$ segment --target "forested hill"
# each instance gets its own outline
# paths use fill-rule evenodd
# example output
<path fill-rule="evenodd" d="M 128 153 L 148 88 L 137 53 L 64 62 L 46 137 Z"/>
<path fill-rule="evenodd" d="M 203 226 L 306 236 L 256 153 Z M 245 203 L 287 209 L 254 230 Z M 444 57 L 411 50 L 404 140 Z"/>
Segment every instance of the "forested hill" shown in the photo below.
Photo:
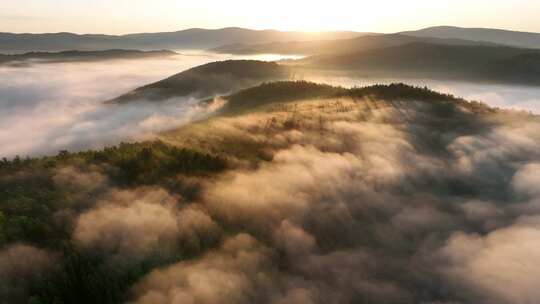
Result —
<path fill-rule="evenodd" d="M 161 101 L 176 97 L 186 97 L 203 98 L 213 96 L 219 94 L 224 94 L 258 84 L 265 81 L 285 80 L 290 77 L 290 72 L 288 68 L 273 62 L 269 62 L 249 60 L 230 60 L 210 63 L 187 70 L 160 81 L 141 87 L 110 101 L 112 103 L 124 103 L 143 100 L 150 101 Z"/>
<path fill-rule="evenodd" d="M 442 102 L 449 102 L 459 105 L 470 106 L 472 111 L 485 110 L 490 108 L 480 102 L 470 102 L 452 95 L 439 93 L 426 88 L 416 87 L 401 83 L 395 83 L 387 85 L 377 85 L 355 88 L 346 88 L 304 81 L 279 81 L 277 82 L 264 83 L 258 86 L 242 90 L 228 96 L 223 97 L 227 102 L 220 113 L 235 114 L 259 110 L 263 107 L 270 104 L 277 104 L 310 99 L 322 99 L 346 97 L 350 97 L 362 99 L 367 97 L 379 100 L 397 100 L 404 101 L 408 100 Z"/>
<path fill-rule="evenodd" d="M 428 37 L 446 39 L 459 39 L 482 42 L 486 42 L 510 46 L 525 48 L 540 48 L 540 33 L 504 30 L 485 28 L 465 28 L 449 26 L 436 26 L 414 31 L 401 32 L 400 34 L 415 37 Z"/>
<path fill-rule="evenodd" d="M 463 287 L 452 288 L 449 279 L 435 267 L 441 261 L 435 254 L 447 249 L 450 237 L 467 230 L 477 238 L 507 222 L 490 226 L 461 210 L 472 202 L 485 209 L 485 201 L 497 207 L 496 216 L 514 217 L 521 198 L 509 183 L 521 164 L 540 160 L 535 142 L 539 134 L 530 125 L 539 124 L 539 118 L 525 113 L 500 110 L 422 88 L 397 84 L 348 89 L 300 81 L 267 83 L 223 97 L 229 104 L 213 116 L 158 135 L 157 141 L 121 144 L 100 150 L 78 152 L 60 151 L 58 155 L 39 158 L 17 158 L 0 162 L 0 303 L 20 304 L 93 303 L 168 303 L 166 299 L 188 299 L 196 303 L 267 303 L 297 290 L 295 282 L 303 282 L 317 303 L 357 303 L 404 304 L 446 302 L 478 303 L 476 294 L 462 294 Z M 381 292 L 372 286 L 385 286 L 391 281 L 394 292 Z M 525 137 L 512 138 L 514 130 L 529 130 Z M 424 214 L 419 220 L 409 214 Z"/>
<path fill-rule="evenodd" d="M 362 33 L 344 31 L 319 33 L 315 35 L 301 32 L 286 32 L 271 30 L 255 30 L 231 27 L 220 29 L 207 29 L 195 28 L 171 32 L 145 33 L 130 34 L 117 36 L 118 35 L 86 34 L 82 35 L 71 33 L 18 34 L 12 33 L 0 33 L 0 52 L 49 51 L 62 51 L 75 49 L 79 50 L 134 49 L 152 50 L 159 49 L 207 49 L 233 43 L 265 43 L 277 41 L 298 41 L 313 40 L 314 36 L 323 39 L 342 39 L 355 37 L 363 35 Z"/>
<path fill-rule="evenodd" d="M 295 63 L 316 68 L 328 68 L 342 70 L 386 73 L 386 75 L 405 76 L 429 77 L 464 80 L 475 80 L 540 85 L 540 50 L 512 48 L 508 47 L 446 45 L 425 43 L 412 43 L 403 45 L 336 56 L 332 55 L 315 56 L 300 60 Z"/>
<path fill-rule="evenodd" d="M 21 54 L 14 54 L 10 55 L 4 54 L 0 54 L 0 64 L 15 64 L 26 63 L 30 61 L 33 63 L 47 63 L 70 62 L 92 61 L 96 61 L 118 59 L 138 59 L 173 56 L 177 53 L 168 50 L 150 51 L 129 50 L 117 49 L 110 49 L 112 50 L 94 51 L 80 51 L 74 50 L 58 52 L 32 52 Z"/>

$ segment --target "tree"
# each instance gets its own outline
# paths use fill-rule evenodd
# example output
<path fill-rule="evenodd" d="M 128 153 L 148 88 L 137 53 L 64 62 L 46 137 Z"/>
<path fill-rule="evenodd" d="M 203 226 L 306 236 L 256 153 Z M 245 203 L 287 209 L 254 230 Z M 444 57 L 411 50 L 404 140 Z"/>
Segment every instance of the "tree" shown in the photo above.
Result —
<path fill-rule="evenodd" d="M 4 244 L 6 240 L 6 231 L 7 219 L 3 212 L 1 210 L 0 212 L 0 246 Z"/>

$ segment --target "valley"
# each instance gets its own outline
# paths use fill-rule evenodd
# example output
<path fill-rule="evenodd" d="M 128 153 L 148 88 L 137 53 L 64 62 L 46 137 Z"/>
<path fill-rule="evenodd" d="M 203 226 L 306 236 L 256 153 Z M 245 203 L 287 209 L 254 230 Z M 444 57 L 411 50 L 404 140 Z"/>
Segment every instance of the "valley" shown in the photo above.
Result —
<path fill-rule="evenodd" d="M 278 3 L 140 1 L 84 3 L 57 1 L 50 7 L 32 0 L 7 4 L 0 17 L 14 32 L 0 31 L 0 304 L 246 304 L 251 303 L 272 304 L 537 304 L 540 294 L 537 287 L 540 251 L 540 38 L 532 26 L 514 30 L 476 27 L 434 26 L 455 15 L 494 27 L 510 11 L 518 10 L 523 25 L 535 10 L 528 4 L 514 5 L 487 18 L 502 3 L 468 3 L 464 13 L 460 0 L 449 6 L 441 2 L 336 2 L 334 7 L 317 1 Z M 256 27 L 225 27 L 233 21 Z"/>

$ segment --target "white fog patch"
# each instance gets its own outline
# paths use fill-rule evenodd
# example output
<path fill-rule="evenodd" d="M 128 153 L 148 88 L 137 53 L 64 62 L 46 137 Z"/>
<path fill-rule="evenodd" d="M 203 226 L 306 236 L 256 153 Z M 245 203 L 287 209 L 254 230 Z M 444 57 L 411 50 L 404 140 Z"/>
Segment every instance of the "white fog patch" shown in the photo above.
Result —
<path fill-rule="evenodd" d="M 534 113 L 540 113 L 540 88 L 531 86 L 488 84 L 482 84 L 471 82 L 467 83 L 463 82 L 444 82 L 438 83 L 435 81 L 430 81 L 425 84 L 429 86 L 433 89 L 445 93 L 447 93 L 462 97 L 468 100 L 475 100 L 484 102 L 493 107 L 497 107 L 507 109 L 513 109 L 517 110 L 530 111 Z"/>
<path fill-rule="evenodd" d="M 50 131 L 44 139 L 55 147 L 68 147 L 72 149 L 99 148 L 104 145 L 117 143 L 122 140 L 143 140 L 152 139 L 157 132 L 178 127 L 205 112 L 196 106 L 197 101 L 190 99 L 176 99 L 160 103 L 139 102 L 122 105 L 99 105 L 92 111 L 77 115 L 72 122 Z M 54 152 L 55 150 L 45 152 Z"/>
<path fill-rule="evenodd" d="M 144 125 L 138 127 L 139 122 L 144 121 L 156 113 L 174 118 L 177 123 L 186 117 L 186 110 L 189 105 L 182 101 L 171 102 L 162 108 L 156 105 L 137 106 L 133 105 L 123 107 L 103 105 L 103 101 L 114 97 L 141 85 L 158 80 L 194 65 L 205 62 L 206 58 L 176 56 L 168 59 L 125 60 L 85 63 L 38 64 L 25 67 L 0 67 L 0 156 L 7 157 L 55 153 L 61 149 L 79 149 L 100 147 L 124 139 L 131 139 L 141 131 L 152 131 L 162 129 L 154 123 L 150 128 Z"/>
<path fill-rule="evenodd" d="M 134 258 L 141 258 L 149 254 L 159 252 L 163 255 L 172 250 L 176 250 L 180 248 L 198 250 L 205 240 L 217 238 L 221 233 L 220 228 L 206 212 L 202 207 L 181 205 L 179 198 L 160 188 L 142 188 L 131 191 L 112 190 L 101 200 L 97 202 L 95 207 L 79 215 L 75 222 L 73 238 L 76 244 L 83 248 L 101 251 L 119 259 Z"/>
<path fill-rule="evenodd" d="M 540 274 L 540 267 L 537 262 L 540 257 L 540 219 L 536 216 L 522 218 L 514 225 L 494 231 L 485 236 L 474 234 L 456 233 L 448 241 L 447 245 L 441 249 L 440 254 L 451 262 L 451 266 L 443 267 L 442 272 L 454 281 L 454 283 L 468 290 L 472 290 L 492 303 L 513 303 L 528 304 L 536 303 L 540 295 L 537 285 L 537 279 Z"/>
<path fill-rule="evenodd" d="M 247 234 L 239 234 L 226 240 L 220 248 L 194 261 L 181 262 L 165 268 L 152 271 L 142 282 L 138 283 L 136 290 L 137 300 L 131 304 L 143 304 L 202 303 L 214 304 L 221 303 L 249 303 L 254 290 L 265 287 L 269 282 L 269 277 L 261 270 L 267 267 L 270 260 L 271 251 L 251 236 Z"/>
<path fill-rule="evenodd" d="M 121 141 L 131 141 L 151 138 L 157 132 L 177 127 L 188 121 L 203 111 L 200 107 L 194 107 L 195 101 L 188 98 L 181 98 L 155 103 L 144 102 L 125 105 L 104 105 L 104 101 L 109 100 L 136 88 L 165 78 L 196 66 L 215 61 L 245 58 L 226 55 L 192 52 L 188 54 L 158 59 L 124 60 L 115 60 L 99 62 L 34 64 L 22 67 L 8 66 L 0 66 L 0 157 L 33 156 L 56 153 L 60 150 L 76 150 L 101 147 Z M 272 57 L 261 57 L 261 59 L 277 59 Z"/>
<path fill-rule="evenodd" d="M 527 195 L 534 197 L 540 195 L 540 191 L 539 187 L 540 181 L 540 163 L 531 163 L 526 165 L 517 172 L 513 178 L 512 185 L 515 191 L 520 194 Z"/>

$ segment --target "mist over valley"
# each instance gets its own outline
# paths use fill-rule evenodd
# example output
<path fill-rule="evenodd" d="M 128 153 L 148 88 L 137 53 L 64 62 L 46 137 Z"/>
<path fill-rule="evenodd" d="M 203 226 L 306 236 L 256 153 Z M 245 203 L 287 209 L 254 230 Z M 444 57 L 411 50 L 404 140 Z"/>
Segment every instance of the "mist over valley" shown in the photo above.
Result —
<path fill-rule="evenodd" d="M 261 6 L 247 14 L 234 3 L 227 4 L 238 20 L 265 20 L 267 15 L 287 25 L 302 11 L 307 25 L 318 7 L 331 25 L 325 31 L 271 30 L 226 27 L 218 29 L 193 28 L 130 34 L 30 33 L 0 32 L 0 304 L 120 303 L 137 304 L 350 304 L 356 303 L 413 304 L 537 304 L 540 294 L 536 283 L 540 270 L 540 33 L 489 28 L 438 26 L 397 32 L 336 30 L 347 14 L 313 2 L 308 13 L 303 6 L 288 4 L 277 11 L 271 6 Z M 222 10 L 205 7 L 204 14 L 190 10 L 207 2 L 183 4 L 179 15 L 213 21 L 225 20 Z M 65 20 L 0 14 L 7 24 L 59 24 Z M 148 5 L 133 0 L 124 12 L 155 6 L 132 16 L 142 23 L 159 10 L 162 0 Z M 111 3 L 100 17 L 105 24 L 128 24 L 112 17 L 119 4 Z M 453 17 L 453 13 L 440 2 L 421 7 Z M 160 11 L 160 20 L 168 20 L 180 5 L 169 3 L 171 7 Z M 57 16 L 75 13 L 59 2 Z M 378 11 L 364 3 L 365 21 Z M 393 20 L 403 20 L 406 9 L 402 8 Z M 342 9 L 360 11 L 352 2 Z M 92 5 L 84 8 L 94 17 Z M 83 7 L 74 0 L 70 8 Z M 88 25 L 82 15 L 79 26 Z"/>

